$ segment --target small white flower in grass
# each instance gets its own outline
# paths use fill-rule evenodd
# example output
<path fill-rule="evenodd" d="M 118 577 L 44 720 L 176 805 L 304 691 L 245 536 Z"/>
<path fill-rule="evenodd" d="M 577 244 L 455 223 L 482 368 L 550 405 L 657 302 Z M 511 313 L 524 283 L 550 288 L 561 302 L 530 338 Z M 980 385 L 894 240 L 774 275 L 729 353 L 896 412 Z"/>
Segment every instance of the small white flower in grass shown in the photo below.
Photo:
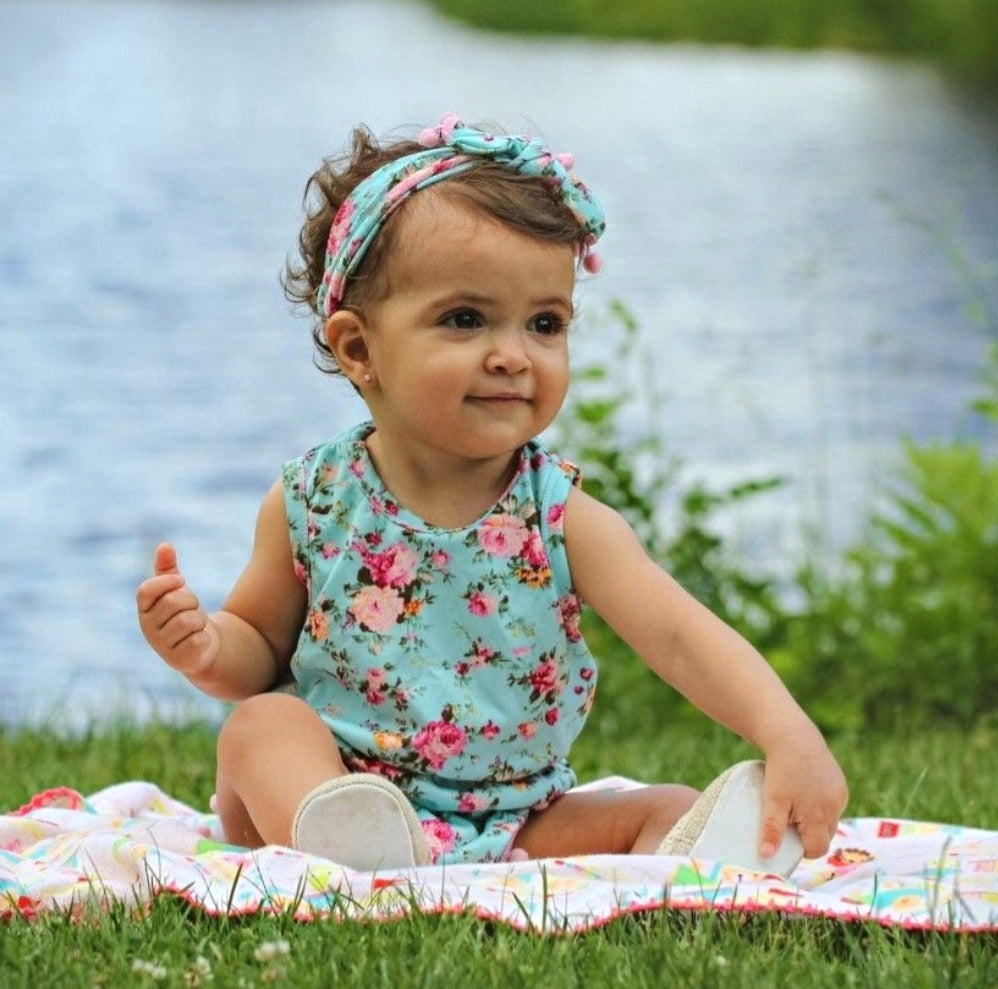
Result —
<path fill-rule="evenodd" d="M 265 942 L 259 945 L 254 952 L 254 956 L 259 963 L 267 962 L 286 955 L 290 954 L 290 943 L 284 939 L 271 942 Z"/>
<path fill-rule="evenodd" d="M 206 982 L 211 981 L 213 977 L 211 965 L 209 961 L 202 956 L 198 956 L 192 965 L 185 974 L 184 979 L 185 984 L 189 986 L 199 986 Z"/>
<path fill-rule="evenodd" d="M 155 980 L 161 980 L 166 978 L 168 973 L 166 967 L 140 959 L 134 959 L 132 965 L 132 971 L 138 974 L 144 975 Z"/>

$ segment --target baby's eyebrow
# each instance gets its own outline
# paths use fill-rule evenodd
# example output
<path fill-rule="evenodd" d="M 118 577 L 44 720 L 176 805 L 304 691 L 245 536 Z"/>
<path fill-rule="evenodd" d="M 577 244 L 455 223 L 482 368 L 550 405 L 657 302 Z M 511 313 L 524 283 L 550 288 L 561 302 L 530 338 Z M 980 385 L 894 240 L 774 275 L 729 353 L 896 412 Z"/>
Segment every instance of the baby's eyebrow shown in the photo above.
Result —
<path fill-rule="evenodd" d="M 455 291 L 447 294 L 433 301 L 433 306 L 438 307 L 459 306 L 464 305 L 473 307 L 478 306 L 484 307 L 497 304 L 497 299 L 492 296 L 472 291 Z M 528 300 L 529 307 L 534 309 L 561 308 L 567 310 L 569 316 L 574 318 L 575 312 L 574 299 L 559 295 L 554 295 L 535 298 Z"/>
<path fill-rule="evenodd" d="M 560 296 L 553 297 L 537 300 L 535 304 L 540 307 L 546 307 L 557 306 L 564 307 L 568 312 L 570 316 L 574 317 L 575 313 L 575 305 L 573 299 Z"/>
<path fill-rule="evenodd" d="M 471 305 L 486 305 L 494 302 L 493 297 L 488 295 L 471 291 L 457 291 L 448 295 L 445 299 L 454 301 Z"/>

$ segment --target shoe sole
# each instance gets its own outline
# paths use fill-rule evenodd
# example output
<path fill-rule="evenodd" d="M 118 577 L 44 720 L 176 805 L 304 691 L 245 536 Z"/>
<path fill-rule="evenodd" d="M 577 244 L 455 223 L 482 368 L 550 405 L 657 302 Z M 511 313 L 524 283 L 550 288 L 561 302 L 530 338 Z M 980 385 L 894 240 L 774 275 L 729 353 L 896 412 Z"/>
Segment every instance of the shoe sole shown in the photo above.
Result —
<path fill-rule="evenodd" d="M 379 869 L 407 868 L 431 863 L 429 849 L 417 816 L 411 804 L 399 788 L 380 776 L 367 773 L 356 773 L 336 778 L 319 786 L 305 797 L 298 809 L 292 824 L 292 846 L 297 850 L 329 859 L 349 868 L 369 872 Z"/>
<path fill-rule="evenodd" d="M 768 858 L 760 857 L 758 843 L 762 825 L 764 765 L 760 760 L 737 763 L 714 781 L 664 839 L 658 850 L 659 854 L 684 855 L 694 858 L 720 861 L 750 870 L 788 877 L 803 858 L 803 846 L 796 827 L 790 823 L 785 831 L 780 847 L 774 855 Z"/>

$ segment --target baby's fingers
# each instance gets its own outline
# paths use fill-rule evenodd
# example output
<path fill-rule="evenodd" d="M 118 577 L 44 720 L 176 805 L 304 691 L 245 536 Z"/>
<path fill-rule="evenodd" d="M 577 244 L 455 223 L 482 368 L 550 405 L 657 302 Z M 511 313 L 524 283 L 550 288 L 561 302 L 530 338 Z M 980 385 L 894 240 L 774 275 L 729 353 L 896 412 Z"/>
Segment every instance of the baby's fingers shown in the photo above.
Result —
<path fill-rule="evenodd" d="M 147 637 L 157 646 L 161 645 L 172 648 L 193 632 L 203 628 L 206 622 L 206 616 L 196 595 L 187 585 L 182 575 L 177 572 L 158 574 L 146 580 L 139 587 L 136 596 L 140 624 Z"/>
<path fill-rule="evenodd" d="M 176 650 L 197 635 L 205 630 L 207 623 L 207 615 L 195 603 L 195 607 L 186 607 L 171 614 L 158 629 L 158 635 L 161 643 L 169 650 Z"/>
<path fill-rule="evenodd" d="M 203 626 L 205 617 L 198 599 L 179 574 L 151 578 L 140 586 L 137 597 L 138 606 L 143 627 L 153 630 L 162 631 L 177 623 L 184 627 L 191 624 L 196 624 L 195 619 Z"/>
<path fill-rule="evenodd" d="M 155 554 L 153 566 L 153 576 L 142 582 L 137 590 L 136 601 L 140 615 L 140 619 L 146 616 L 168 595 L 185 586 L 185 581 L 177 566 L 176 552 L 171 544 L 163 543 L 158 546 Z"/>
<path fill-rule="evenodd" d="M 169 543 L 162 543 L 157 547 L 154 559 L 154 572 L 157 575 L 170 574 L 179 574 L 178 560 L 174 546 Z"/>
<path fill-rule="evenodd" d="M 791 804 L 775 799 L 764 806 L 759 845 L 760 855 L 765 858 L 773 857 L 779 849 L 785 837 L 788 826 L 795 827 L 802 843 L 805 857 L 816 858 L 826 854 L 837 825 L 837 819 L 831 821 L 823 816 L 812 816 L 797 820 L 792 817 Z"/>
<path fill-rule="evenodd" d="M 759 852 L 761 857 L 769 858 L 776 854 L 780 847 L 789 821 L 791 802 L 764 784 L 763 812 L 759 838 Z"/>
<path fill-rule="evenodd" d="M 136 603 L 141 619 L 151 614 L 160 602 L 169 595 L 185 587 L 184 578 L 178 574 L 169 574 L 169 575 L 153 577 L 142 582 L 136 591 Z"/>
<path fill-rule="evenodd" d="M 807 857 L 814 858 L 825 855 L 838 828 L 840 816 L 846 805 L 848 793 L 843 776 L 839 785 L 831 785 L 817 797 L 801 806 L 801 813 L 794 817 Z"/>
<path fill-rule="evenodd" d="M 799 823 L 797 827 L 804 849 L 804 853 L 807 858 L 817 858 L 826 854 L 837 829 L 838 821 L 830 822 L 823 820 L 814 819 Z"/>
<path fill-rule="evenodd" d="M 213 648 L 208 616 L 193 593 L 186 585 L 157 597 L 151 607 L 139 615 L 141 628 L 147 640 L 154 649 L 170 666 L 187 675 L 201 670 Z M 152 578 L 151 581 L 160 581 L 166 578 Z"/>

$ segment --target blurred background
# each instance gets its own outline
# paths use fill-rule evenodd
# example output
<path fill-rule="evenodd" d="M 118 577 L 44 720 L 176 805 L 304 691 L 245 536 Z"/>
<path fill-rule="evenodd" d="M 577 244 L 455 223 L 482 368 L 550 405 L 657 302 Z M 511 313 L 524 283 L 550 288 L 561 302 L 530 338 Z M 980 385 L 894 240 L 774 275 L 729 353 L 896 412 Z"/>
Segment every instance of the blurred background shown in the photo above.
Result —
<path fill-rule="evenodd" d="M 2 0 L 0 9 L 0 725 L 36 721 L 71 726 L 125 711 L 140 718 L 215 711 L 150 652 L 136 628 L 133 594 L 160 539 L 176 541 L 182 566 L 208 607 L 218 606 L 249 555 L 256 509 L 280 464 L 364 415 L 348 387 L 314 370 L 308 321 L 289 312 L 277 278 L 297 239 L 304 182 L 323 156 L 343 150 L 353 125 L 410 133 L 453 109 L 469 121 L 544 135 L 557 149 L 575 152 L 578 172 L 602 197 L 608 216 L 603 272 L 578 287 L 583 317 L 572 341 L 576 360 L 616 374 L 612 302 L 621 301 L 636 320 L 660 400 L 630 427 L 653 428 L 691 477 L 717 486 L 779 474 L 786 483 L 725 525 L 745 559 L 776 571 L 792 565 L 815 537 L 833 549 L 848 544 L 899 455 L 901 439 L 963 436 L 991 443 L 967 408 L 998 323 L 998 114 L 992 93 L 995 31 L 907 30 L 864 16 L 904 5 L 853 3 L 849 31 L 806 3 L 754 4 L 757 17 L 708 19 L 729 33 L 682 23 L 643 29 L 616 5 L 597 26 L 614 38 L 527 32 L 595 29 L 583 19 L 548 24 L 515 20 L 551 8 L 593 13 L 597 5 L 438 4 L 468 18 L 501 8 L 515 33 L 486 32 L 415 0 Z"/>

